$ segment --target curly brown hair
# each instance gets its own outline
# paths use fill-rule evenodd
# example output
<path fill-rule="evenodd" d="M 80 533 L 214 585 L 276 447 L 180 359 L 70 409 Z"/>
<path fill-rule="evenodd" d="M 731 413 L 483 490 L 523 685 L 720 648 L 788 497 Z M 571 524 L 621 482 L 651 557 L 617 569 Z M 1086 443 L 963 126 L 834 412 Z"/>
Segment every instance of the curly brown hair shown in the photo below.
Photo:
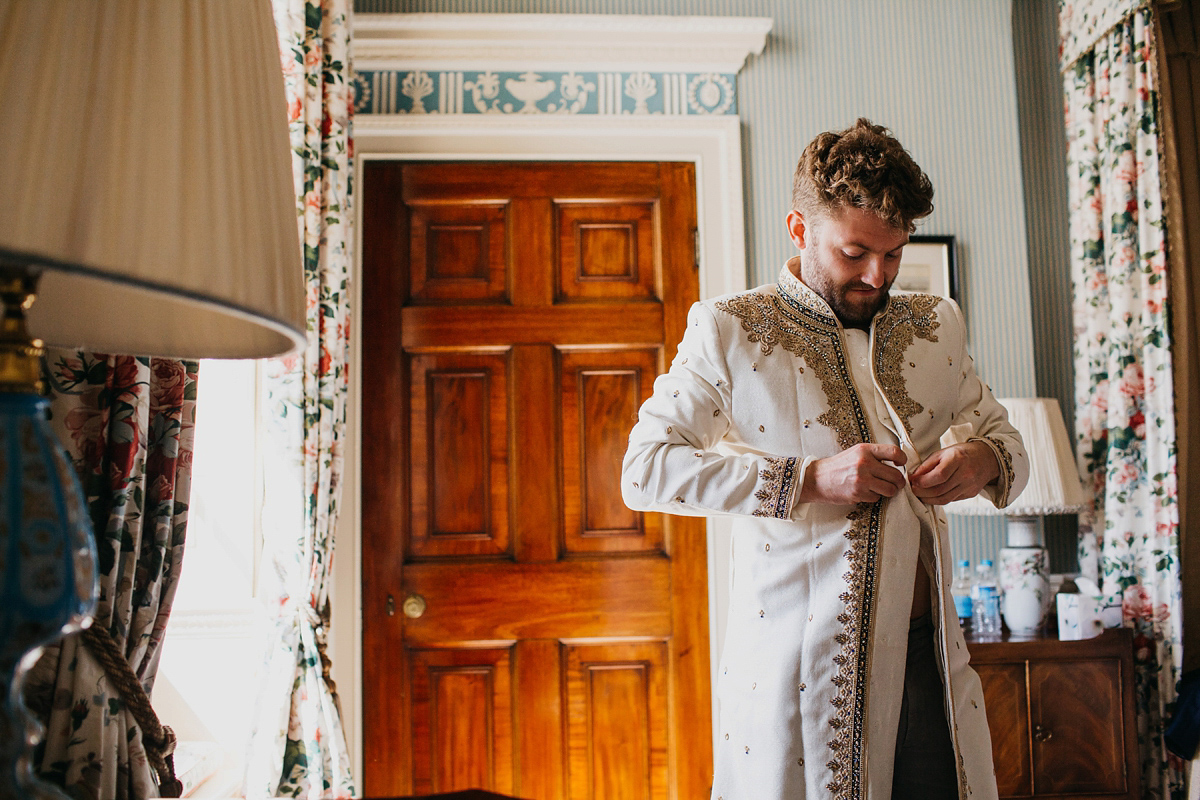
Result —
<path fill-rule="evenodd" d="M 933 186 L 926 175 L 890 131 L 861 117 L 853 127 L 842 131 L 821 133 L 803 151 L 795 173 L 792 200 L 793 208 L 810 219 L 847 207 L 853 207 L 872 212 L 894 227 L 912 233 L 915 229 L 915 221 L 932 213 Z"/>

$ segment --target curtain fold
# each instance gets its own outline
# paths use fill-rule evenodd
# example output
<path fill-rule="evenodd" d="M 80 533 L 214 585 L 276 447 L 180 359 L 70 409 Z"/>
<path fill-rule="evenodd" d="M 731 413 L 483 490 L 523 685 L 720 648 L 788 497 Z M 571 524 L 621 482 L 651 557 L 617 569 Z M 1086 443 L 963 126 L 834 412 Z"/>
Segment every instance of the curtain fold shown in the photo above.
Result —
<path fill-rule="evenodd" d="M 264 661 L 263 678 L 248 755 L 245 788 L 248 797 L 350 797 L 354 794 L 349 755 L 325 646 L 329 619 L 329 585 L 342 476 L 348 351 L 352 155 L 351 146 L 350 0 L 273 0 L 287 97 L 299 231 L 302 240 L 307 291 L 307 346 L 301 354 L 268 362 L 262 413 L 266 435 L 262 526 L 264 541 L 259 592 L 273 618 L 273 640 Z"/>
<path fill-rule="evenodd" d="M 1141 7 L 1113 25 L 1089 48 L 1064 67 L 1068 151 L 1071 260 L 1074 301 L 1077 453 L 1083 478 L 1095 502 L 1080 518 L 1080 569 L 1100 582 L 1106 593 L 1123 597 L 1124 623 L 1134 630 L 1139 745 L 1144 796 L 1166 798 L 1182 791 L 1182 776 L 1169 762 L 1161 734 L 1181 667 L 1179 543 L 1175 417 L 1168 305 L 1166 244 L 1159 159 L 1160 149 L 1152 11 Z M 1072 36 L 1069 16 L 1060 17 L 1064 42 Z"/>
<path fill-rule="evenodd" d="M 197 363 L 62 351 L 49 354 L 47 371 L 51 389 L 51 423 L 78 470 L 97 539 L 100 596 L 92 628 L 105 631 L 146 693 L 151 693 L 159 662 L 160 650 L 181 569 L 187 520 L 194 432 Z M 37 751 L 36 768 L 41 778 L 60 785 L 74 798 L 130 800 L 159 796 L 158 777 L 147 756 L 146 734 L 82 634 L 75 634 L 48 648 L 26 681 L 30 705 L 46 725 L 46 734 Z"/>

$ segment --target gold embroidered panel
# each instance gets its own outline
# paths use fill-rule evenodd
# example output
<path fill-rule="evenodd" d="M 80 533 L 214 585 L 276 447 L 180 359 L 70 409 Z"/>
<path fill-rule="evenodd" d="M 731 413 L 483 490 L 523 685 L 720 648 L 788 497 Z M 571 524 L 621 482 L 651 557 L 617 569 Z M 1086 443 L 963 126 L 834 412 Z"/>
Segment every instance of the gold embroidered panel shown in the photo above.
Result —
<path fill-rule="evenodd" d="M 871 440 L 870 428 L 851 379 L 838 325 L 834 318 L 796 302 L 786 294 L 777 295 L 750 291 L 716 303 L 715 308 L 739 319 L 751 342 L 758 343 L 764 355 L 770 355 L 778 345 L 803 360 L 816 373 L 829 408 L 816 419 L 835 432 L 839 446 L 843 449 Z"/>
<path fill-rule="evenodd" d="M 894 295 L 875 321 L 873 363 L 879 384 L 892 407 L 900 417 L 908 435 L 913 435 L 909 419 L 923 411 L 923 406 L 909 395 L 903 371 L 905 353 L 917 338 L 936 343 L 939 339 L 934 332 L 940 325 L 934 310 L 942 299 L 934 295 L 915 294 L 911 295 Z"/>

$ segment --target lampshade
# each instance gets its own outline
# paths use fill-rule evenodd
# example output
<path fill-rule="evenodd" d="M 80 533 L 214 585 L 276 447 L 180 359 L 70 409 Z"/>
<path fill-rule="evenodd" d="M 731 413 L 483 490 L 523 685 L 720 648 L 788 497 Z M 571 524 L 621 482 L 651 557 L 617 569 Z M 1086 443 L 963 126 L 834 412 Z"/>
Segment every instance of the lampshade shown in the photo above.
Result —
<path fill-rule="evenodd" d="M 0 0 L 0 96 L 6 109 L 0 151 L 0 197 L 4 198 L 5 221 L 0 228 L 0 262 L 42 269 L 38 297 L 28 314 L 30 333 L 51 345 L 114 353 L 195 358 L 263 357 L 293 351 L 304 342 L 304 291 L 283 82 L 270 0 Z"/>
<path fill-rule="evenodd" d="M 305 343 L 304 283 L 280 57 L 269 0 L 0 0 L 0 102 L 6 113 L 0 145 L 0 191 L 5 213 L 0 240 L 0 596 L 0 798 L 66 798 L 31 774 L 36 726 L 22 703 L 23 678 L 42 646 L 87 624 L 95 607 L 97 554 L 84 501 L 65 454 L 52 440 L 45 419 L 46 401 L 37 397 L 39 343 L 109 353 L 196 358 L 264 357 L 290 352 Z M 174 776 L 159 774 L 160 789 L 177 789 Z"/>
<path fill-rule="evenodd" d="M 1086 499 L 1081 486 L 1075 461 L 1058 400 L 1050 398 L 1008 398 L 998 400 L 1007 409 L 1010 422 L 1021 433 L 1030 466 L 1030 474 L 1026 487 L 1007 508 L 998 509 L 980 496 L 948 504 L 944 509 L 951 514 L 972 515 L 1035 516 L 1078 512 L 1085 505 Z"/>

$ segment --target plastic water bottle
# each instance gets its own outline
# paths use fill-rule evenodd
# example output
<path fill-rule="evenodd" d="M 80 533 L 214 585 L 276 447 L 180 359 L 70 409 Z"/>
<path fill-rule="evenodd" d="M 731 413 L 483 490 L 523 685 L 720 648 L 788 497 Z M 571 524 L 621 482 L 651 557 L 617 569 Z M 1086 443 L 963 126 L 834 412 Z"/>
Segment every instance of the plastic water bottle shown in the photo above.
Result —
<path fill-rule="evenodd" d="M 951 587 L 951 591 L 960 625 L 965 629 L 970 625 L 973 614 L 973 606 L 972 591 L 974 583 L 969 560 L 964 559 L 957 562 L 954 578 Z"/>
<path fill-rule="evenodd" d="M 976 578 L 973 593 L 973 614 L 972 625 L 975 636 L 980 638 L 1001 636 L 1002 626 L 1000 612 L 1000 593 L 993 570 L 992 560 L 982 560 L 976 568 Z"/>

